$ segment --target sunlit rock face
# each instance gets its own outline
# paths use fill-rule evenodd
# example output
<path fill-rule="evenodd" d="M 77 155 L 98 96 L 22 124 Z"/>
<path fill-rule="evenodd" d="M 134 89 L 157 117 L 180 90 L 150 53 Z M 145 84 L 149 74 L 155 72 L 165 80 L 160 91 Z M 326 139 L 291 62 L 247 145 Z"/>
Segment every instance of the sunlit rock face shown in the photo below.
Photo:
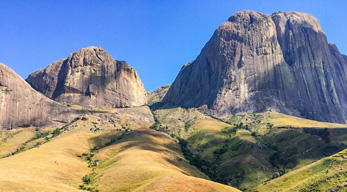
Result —
<path fill-rule="evenodd" d="M 52 125 L 60 122 L 65 123 L 70 122 L 77 114 L 67 107 L 56 102 L 46 97 L 32 88 L 29 84 L 12 70 L 0 62 L 0 129 L 9 129 L 19 127 Z"/>
<path fill-rule="evenodd" d="M 325 35 L 322 31 L 317 19 L 308 14 L 295 12 L 279 12 L 269 15 L 251 11 L 243 11 L 233 15 L 217 29 L 194 62 L 183 66 L 176 79 L 163 100 L 164 103 L 187 107 L 200 107 L 220 116 L 224 116 L 239 112 L 259 112 L 269 110 L 273 110 L 289 114 L 322 121 L 339 122 L 346 122 L 347 116 L 347 56 L 341 55 L 335 45 L 328 43 Z"/>
<path fill-rule="evenodd" d="M 100 47 L 89 47 L 80 50 L 74 53 L 70 54 L 68 58 L 56 61 L 45 69 L 34 72 L 27 78 L 27 82 L 35 89 L 41 92 L 48 97 L 57 101 L 76 104 L 93 107 L 96 106 L 103 106 L 116 108 L 121 107 L 128 107 L 141 106 L 146 104 L 146 93 L 143 85 L 135 70 L 123 61 L 116 61 L 104 50 Z"/>

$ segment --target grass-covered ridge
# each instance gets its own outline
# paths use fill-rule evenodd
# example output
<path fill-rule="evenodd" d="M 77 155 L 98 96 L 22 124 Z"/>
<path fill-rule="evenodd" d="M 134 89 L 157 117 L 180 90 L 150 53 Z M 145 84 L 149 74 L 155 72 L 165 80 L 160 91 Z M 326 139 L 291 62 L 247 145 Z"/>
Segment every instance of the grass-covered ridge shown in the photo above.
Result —
<path fill-rule="evenodd" d="M 2 141 L 7 142 L 16 137 L 25 138 L 22 142 L 17 142 L 16 147 L 42 140 L 46 141 L 33 148 L 27 148 L 19 153 L 0 159 L 0 191 L 89 191 L 93 192 L 112 191 L 180 191 L 184 190 L 207 191 L 238 191 L 237 189 L 211 181 L 206 175 L 193 166 L 184 158 L 177 140 L 164 133 L 148 129 L 150 123 L 145 123 L 139 115 L 134 112 L 138 109 L 130 109 L 133 111 L 126 114 L 112 114 L 104 113 L 92 115 L 86 115 L 63 127 L 37 130 L 33 128 L 2 132 L 1 137 Z"/>
<path fill-rule="evenodd" d="M 334 191 L 345 191 L 347 187 L 347 149 L 340 152 L 329 157 L 324 158 L 318 161 L 313 163 L 291 172 L 273 180 L 259 186 L 254 189 L 254 191 L 264 192 L 269 191 Z"/>
<path fill-rule="evenodd" d="M 203 172 L 209 176 L 212 180 L 240 188 L 241 189 L 250 189 L 262 183 L 273 179 L 335 153 L 345 148 L 347 139 L 347 125 L 328 123 L 309 120 L 273 112 L 257 113 L 242 113 L 223 119 L 218 118 L 209 114 L 205 114 L 194 108 L 189 109 L 177 108 L 169 108 L 165 109 L 157 109 L 153 112 L 156 118 L 156 124 L 151 128 L 165 132 L 180 139 L 186 158 Z"/>

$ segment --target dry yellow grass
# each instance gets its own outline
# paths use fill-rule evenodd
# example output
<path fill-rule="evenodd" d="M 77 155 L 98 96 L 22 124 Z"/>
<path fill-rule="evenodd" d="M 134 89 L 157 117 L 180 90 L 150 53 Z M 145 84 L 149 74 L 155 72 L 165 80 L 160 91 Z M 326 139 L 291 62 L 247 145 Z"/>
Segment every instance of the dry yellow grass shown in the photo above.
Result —
<path fill-rule="evenodd" d="M 217 131 L 222 131 L 220 130 L 224 127 L 230 127 L 232 126 L 228 124 L 211 118 L 212 119 L 202 120 L 198 120 L 190 127 L 196 130 L 197 129 L 205 129 Z"/>
<path fill-rule="evenodd" d="M 78 124 L 76 123 L 69 126 L 70 130 L 62 133 L 62 134 L 41 146 L 0 160 L 0 191 L 78 191 L 78 185 L 82 183 L 81 178 L 90 171 L 86 163 L 80 160 L 77 156 L 89 150 L 89 145 L 87 139 L 95 134 L 90 132 L 88 126 L 92 125 L 86 125 L 88 122 L 78 122 L 79 126 L 73 127 Z"/>
<path fill-rule="evenodd" d="M 125 133 L 127 134 L 120 140 L 114 144 L 107 147 L 101 148 L 94 158 L 100 159 L 103 163 L 97 167 L 96 171 L 97 175 L 93 184 L 101 191 L 239 191 L 231 187 L 213 182 L 208 180 L 206 176 L 186 161 L 180 151 L 180 147 L 175 139 L 173 139 L 166 134 L 145 128 L 136 130 L 126 133 L 123 128 L 120 132 L 119 127 L 115 127 L 114 123 L 96 116 L 89 115 L 87 121 L 80 120 L 68 126 L 68 130 L 64 131 L 58 136 L 53 138 L 48 142 L 42 145 L 6 158 L 0 159 L 0 191 L 83 191 L 78 188 L 82 184 L 82 177 L 88 174 L 92 173 L 92 169 L 88 167 L 88 163 L 78 156 L 96 146 L 100 147 L 112 138 L 116 138 Z M 30 133 L 23 141 L 19 142 L 20 145 L 35 135 L 32 129 L 22 129 L 18 134 Z M 96 125 L 102 129 L 101 133 L 89 130 Z M 34 143 L 28 143 L 31 147 Z M 143 124 L 140 120 L 139 125 Z"/>
<path fill-rule="evenodd" d="M 32 138 L 35 134 L 34 128 L 28 128 L 26 129 L 16 130 L 0 131 L 1 138 L 0 143 L 0 158 L 3 157 L 7 156 L 7 155 L 12 153 L 16 151 L 18 147 L 26 141 Z"/>
<path fill-rule="evenodd" d="M 206 180 L 206 176 L 186 161 L 181 153 L 177 141 L 173 139 L 166 134 L 149 129 L 144 128 L 131 132 L 115 144 L 100 150 L 95 158 L 100 160 L 107 159 L 96 171 L 95 184 L 100 191 L 239 191 L 231 187 Z"/>
<path fill-rule="evenodd" d="M 331 123 L 323 122 L 312 120 L 302 118 L 283 114 L 274 112 L 270 112 L 270 118 L 267 122 L 274 124 L 275 127 L 286 127 L 305 128 L 347 128 L 347 124 L 343 124 Z"/>

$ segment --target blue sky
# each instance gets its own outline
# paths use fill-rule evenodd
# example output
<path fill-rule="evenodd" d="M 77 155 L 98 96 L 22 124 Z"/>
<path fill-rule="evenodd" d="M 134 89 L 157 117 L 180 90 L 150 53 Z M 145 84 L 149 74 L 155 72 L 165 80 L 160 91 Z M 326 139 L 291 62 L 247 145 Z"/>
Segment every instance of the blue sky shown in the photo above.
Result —
<path fill-rule="evenodd" d="M 345 35 L 347 28 L 347 1 L 339 0 L 326 1 L 298 0 L 285 1 L 237 0 L 126 0 L 119 1 L 115 0 L 79 0 L 61 0 L 57 1 L 43 0 L 22 1 L 12 0 L 0 0 L 0 61 L 11 68 L 24 78 L 34 71 L 45 67 L 57 60 L 66 57 L 71 53 L 88 46 L 101 46 L 117 60 L 124 60 L 136 69 L 148 92 L 159 87 L 173 82 L 182 65 L 195 59 L 216 28 L 224 22 L 234 13 L 244 10 L 252 10 L 269 14 L 278 11 L 287 11 L 291 10 L 309 13 L 313 15 L 319 20 L 323 30 L 328 37 L 328 41 L 335 43 L 341 52 L 347 54 L 347 39 Z"/>

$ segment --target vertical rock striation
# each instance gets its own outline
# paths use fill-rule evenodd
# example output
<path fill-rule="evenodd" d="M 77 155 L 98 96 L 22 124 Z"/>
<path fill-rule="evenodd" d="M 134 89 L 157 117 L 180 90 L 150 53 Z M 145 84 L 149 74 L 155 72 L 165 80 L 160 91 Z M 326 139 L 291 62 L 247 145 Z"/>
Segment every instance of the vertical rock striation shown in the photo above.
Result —
<path fill-rule="evenodd" d="M 344 123 L 347 119 L 347 63 L 346 56 L 340 54 L 335 45 L 328 44 L 326 36 L 322 31 L 318 21 L 312 16 L 308 14 L 295 12 L 279 12 L 269 15 L 251 11 L 243 11 L 233 15 L 217 29 L 194 62 L 183 66 L 175 81 L 164 98 L 162 102 L 187 107 L 197 107 L 206 108 L 217 115 L 223 116 L 238 112 L 259 112 L 269 110 L 274 110 L 289 114 L 322 121 L 339 122 Z"/>
<path fill-rule="evenodd" d="M 146 93 L 143 85 L 135 70 L 123 61 L 116 61 L 104 50 L 100 47 L 89 47 L 80 50 L 74 53 L 70 54 L 68 58 L 56 61 L 45 69 L 34 72 L 27 78 L 27 82 L 35 89 L 41 92 L 48 97 L 61 102 L 71 103 L 94 107 L 94 106 L 121 107 L 128 107 L 141 106 L 146 104 Z"/>

